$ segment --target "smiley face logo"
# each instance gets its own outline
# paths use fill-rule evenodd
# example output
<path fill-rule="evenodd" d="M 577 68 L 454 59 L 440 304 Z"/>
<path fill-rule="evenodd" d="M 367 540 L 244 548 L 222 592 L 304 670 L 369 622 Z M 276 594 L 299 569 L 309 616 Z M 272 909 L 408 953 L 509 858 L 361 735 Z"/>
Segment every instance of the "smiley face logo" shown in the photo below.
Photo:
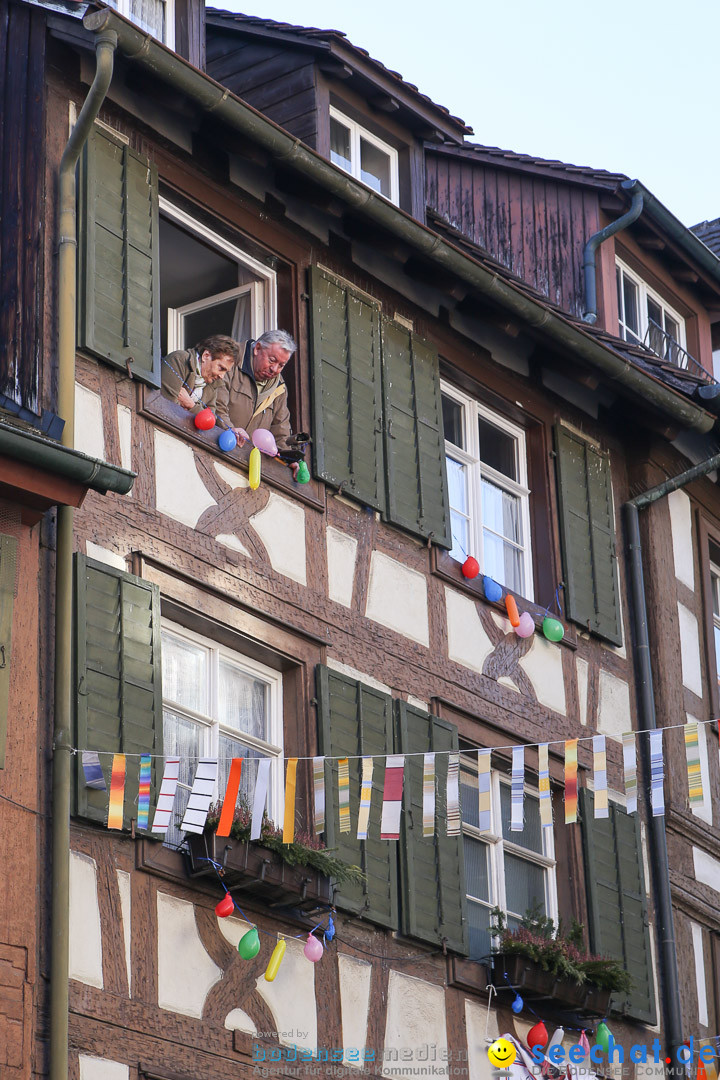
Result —
<path fill-rule="evenodd" d="M 517 1052 L 515 1046 L 508 1040 L 503 1038 L 499 1038 L 489 1046 L 487 1053 L 489 1059 L 492 1064 L 499 1068 L 507 1068 L 515 1062 Z"/>

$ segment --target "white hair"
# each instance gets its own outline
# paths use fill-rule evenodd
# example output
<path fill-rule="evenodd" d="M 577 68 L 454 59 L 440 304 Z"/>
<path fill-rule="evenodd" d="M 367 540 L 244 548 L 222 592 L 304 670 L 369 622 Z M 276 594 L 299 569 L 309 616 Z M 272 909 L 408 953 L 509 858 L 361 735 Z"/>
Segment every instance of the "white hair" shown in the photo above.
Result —
<path fill-rule="evenodd" d="M 291 355 L 295 352 L 297 347 L 293 338 L 286 330 L 279 329 L 264 332 L 258 339 L 256 343 L 263 347 L 274 345 L 278 345 L 285 350 Z"/>

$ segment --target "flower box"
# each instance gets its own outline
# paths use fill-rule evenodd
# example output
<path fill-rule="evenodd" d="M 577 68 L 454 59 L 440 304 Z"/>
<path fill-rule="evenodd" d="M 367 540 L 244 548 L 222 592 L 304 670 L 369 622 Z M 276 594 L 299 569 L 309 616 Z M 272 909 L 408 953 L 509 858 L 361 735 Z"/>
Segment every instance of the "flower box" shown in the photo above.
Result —
<path fill-rule="evenodd" d="M 498 954 L 493 957 L 493 981 L 498 990 L 511 987 L 527 1000 L 540 1000 L 551 1001 L 556 1009 L 604 1017 L 609 1009 L 611 992 L 586 983 L 577 983 L 568 979 L 564 979 L 544 970 L 536 961 L 518 954 Z"/>

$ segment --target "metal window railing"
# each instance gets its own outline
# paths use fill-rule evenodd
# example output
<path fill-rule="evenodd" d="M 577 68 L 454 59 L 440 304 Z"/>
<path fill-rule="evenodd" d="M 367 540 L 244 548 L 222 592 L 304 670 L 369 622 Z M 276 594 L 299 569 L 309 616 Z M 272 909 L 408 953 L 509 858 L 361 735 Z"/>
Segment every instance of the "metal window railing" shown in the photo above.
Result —
<path fill-rule="evenodd" d="M 687 370 L 693 374 L 703 376 L 709 381 L 714 381 L 705 368 L 656 322 L 649 317 L 648 325 L 643 342 L 644 346 L 657 355 L 680 369 Z"/>

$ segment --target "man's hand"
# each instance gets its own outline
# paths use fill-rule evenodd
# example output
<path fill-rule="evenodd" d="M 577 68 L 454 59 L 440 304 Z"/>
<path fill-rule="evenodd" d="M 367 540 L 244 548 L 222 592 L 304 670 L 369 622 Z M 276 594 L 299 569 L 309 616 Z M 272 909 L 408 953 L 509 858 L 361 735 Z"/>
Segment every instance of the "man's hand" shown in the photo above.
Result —
<path fill-rule="evenodd" d="M 177 403 L 187 410 L 190 410 L 194 408 L 196 404 L 185 387 L 181 387 L 177 396 Z"/>
<path fill-rule="evenodd" d="M 246 441 L 250 439 L 248 432 L 244 429 L 240 427 L 231 428 L 237 439 L 238 447 L 242 447 Z"/>

